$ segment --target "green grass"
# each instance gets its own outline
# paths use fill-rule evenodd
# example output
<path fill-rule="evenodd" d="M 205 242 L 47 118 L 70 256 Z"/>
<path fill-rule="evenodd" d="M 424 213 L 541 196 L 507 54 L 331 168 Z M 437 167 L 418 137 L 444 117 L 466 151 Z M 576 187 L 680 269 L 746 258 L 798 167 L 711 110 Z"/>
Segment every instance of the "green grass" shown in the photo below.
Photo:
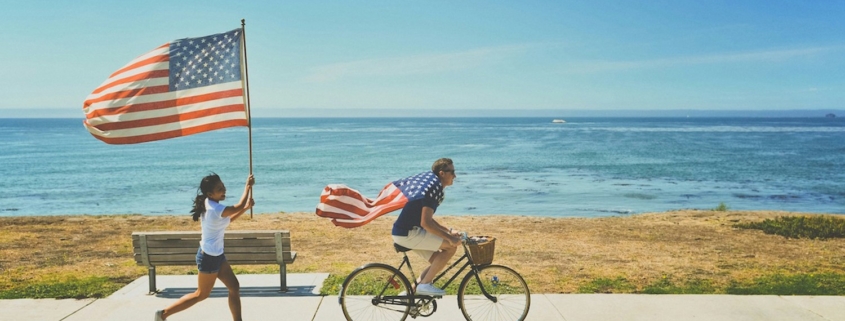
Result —
<path fill-rule="evenodd" d="M 735 224 L 735 227 L 746 229 L 756 229 L 761 230 L 767 234 L 774 234 L 783 236 L 787 238 L 800 238 L 819 239 L 840 238 L 845 237 L 845 220 L 829 216 L 783 216 L 758 222 L 743 223 Z"/>
<path fill-rule="evenodd" d="M 338 295 L 341 287 L 347 276 L 348 275 L 338 275 L 330 274 L 326 280 L 324 280 L 323 285 L 320 290 L 320 295 Z M 448 287 L 444 288 L 442 287 L 448 279 L 448 277 L 442 278 L 434 285 L 441 288 L 449 295 L 456 295 L 459 286 L 463 276 L 461 276 L 453 281 Z M 408 281 L 413 285 L 413 279 Z"/>
<path fill-rule="evenodd" d="M 716 293 L 716 289 L 709 280 L 695 279 L 677 283 L 669 277 L 665 277 L 657 281 L 648 285 L 639 292 L 647 294 L 709 294 Z"/>
<path fill-rule="evenodd" d="M 597 278 L 592 280 L 588 283 L 579 287 L 578 293 L 629 293 L 634 291 L 637 288 L 624 277 L 618 277 L 614 279 L 606 278 Z"/>
<path fill-rule="evenodd" d="M 330 274 L 324 281 L 320 293 L 322 295 L 337 295 L 340 293 L 340 289 L 347 275 L 340 275 Z"/>
<path fill-rule="evenodd" d="M 30 283 L 20 286 L 13 286 L 10 288 L 0 290 L 0 299 L 41 298 L 101 298 L 109 295 L 123 287 L 129 281 L 125 280 L 116 280 L 103 277 L 89 277 L 80 279 L 72 277 L 62 280 L 45 280 L 35 283 Z"/>
<path fill-rule="evenodd" d="M 714 211 L 719 211 L 724 212 L 729 210 L 729 208 L 724 202 L 720 202 L 720 203 L 717 207 L 712 209 Z"/>
<path fill-rule="evenodd" d="M 777 274 L 759 277 L 747 282 L 732 282 L 727 288 L 725 292 L 729 294 L 758 294 L 781 295 L 841 295 L 845 294 L 845 274 L 835 273 L 824 273 L 820 274 L 795 274 L 791 275 Z"/>
<path fill-rule="evenodd" d="M 714 285 L 710 280 L 702 279 L 695 279 L 684 281 L 677 281 L 667 277 L 654 281 L 640 290 L 623 277 L 609 278 L 597 278 L 578 288 L 578 293 L 633 293 L 656 294 L 728 294 L 751 295 L 845 295 L 845 273 L 821 273 L 819 274 L 773 274 L 742 281 L 731 281 L 727 286 L 719 287 Z"/>

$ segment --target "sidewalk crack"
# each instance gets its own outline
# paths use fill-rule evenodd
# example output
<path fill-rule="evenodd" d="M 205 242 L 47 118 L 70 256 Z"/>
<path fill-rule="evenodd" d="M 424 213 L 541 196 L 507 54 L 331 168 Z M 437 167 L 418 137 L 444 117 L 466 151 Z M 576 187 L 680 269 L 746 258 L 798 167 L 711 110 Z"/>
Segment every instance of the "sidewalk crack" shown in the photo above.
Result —
<path fill-rule="evenodd" d="M 66 316 L 60 319 L 59 321 L 61 321 L 65 320 L 76 313 L 87 307 L 95 302 L 100 299 L 95 299 L 93 300 L 87 304 L 72 312 Z"/>

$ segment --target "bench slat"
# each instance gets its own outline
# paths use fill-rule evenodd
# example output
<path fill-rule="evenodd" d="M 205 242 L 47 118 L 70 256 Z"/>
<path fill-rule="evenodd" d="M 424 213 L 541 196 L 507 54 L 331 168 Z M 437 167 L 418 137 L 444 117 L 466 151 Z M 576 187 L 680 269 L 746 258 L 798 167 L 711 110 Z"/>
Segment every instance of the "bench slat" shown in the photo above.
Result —
<path fill-rule="evenodd" d="M 225 254 L 248 253 L 276 253 L 275 247 L 225 247 Z M 147 253 L 152 254 L 191 254 L 195 255 L 198 251 L 198 247 L 192 247 L 188 248 L 148 248 Z M 134 248 L 134 253 L 141 253 L 141 248 Z M 290 252 L 288 248 L 287 252 Z"/>
<path fill-rule="evenodd" d="M 148 240 L 173 239 L 185 238 L 190 239 L 197 239 L 201 238 L 201 231 L 190 231 L 186 232 L 182 231 L 158 231 L 156 232 L 133 232 L 132 235 L 133 240 L 138 238 L 141 234 L 146 235 Z M 283 237 L 290 237 L 289 231 L 285 230 L 280 230 L 276 231 L 228 231 L 224 234 L 226 239 L 243 238 L 273 238 L 276 232 L 280 232 Z"/>
<path fill-rule="evenodd" d="M 148 237 L 146 241 L 148 248 L 188 248 L 192 247 L 197 248 L 199 247 L 199 239 L 190 240 L 190 239 L 152 240 Z M 267 238 L 265 239 L 224 239 L 224 247 L 259 246 L 275 247 L 275 240 L 272 238 Z M 133 240 L 133 247 L 139 248 L 141 247 L 140 240 Z M 289 244 L 290 242 L 289 237 L 284 244 Z"/>
<path fill-rule="evenodd" d="M 273 251 L 268 253 L 251 253 L 247 254 L 241 253 L 227 253 L 226 256 L 228 262 L 233 265 L 242 264 L 279 264 L 276 260 L 276 255 Z M 155 266 L 180 265 L 196 265 L 195 257 L 196 258 L 195 254 L 149 254 L 149 261 Z M 296 252 L 284 252 L 284 264 L 289 264 L 295 261 Z M 140 255 L 135 255 L 135 260 L 138 265 L 144 265 Z"/>

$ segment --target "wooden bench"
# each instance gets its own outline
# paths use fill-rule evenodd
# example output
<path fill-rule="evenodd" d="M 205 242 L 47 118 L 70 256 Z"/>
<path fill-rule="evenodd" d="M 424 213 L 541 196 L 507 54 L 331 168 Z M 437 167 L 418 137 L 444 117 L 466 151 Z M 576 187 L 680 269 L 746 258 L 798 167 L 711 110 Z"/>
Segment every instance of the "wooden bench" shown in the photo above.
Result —
<path fill-rule="evenodd" d="M 224 249 L 227 260 L 230 265 L 245 265 L 276 264 L 280 265 L 280 292 L 287 292 L 286 273 L 286 265 L 293 263 L 296 257 L 296 252 L 291 252 L 290 233 L 286 230 L 269 230 L 267 231 L 226 231 L 224 239 Z M 156 293 L 156 266 L 176 266 L 191 265 L 196 266 L 196 257 L 201 237 L 201 231 L 161 231 L 159 232 L 133 232 L 132 236 L 134 251 L 134 257 L 137 264 L 148 267 L 150 293 Z"/>

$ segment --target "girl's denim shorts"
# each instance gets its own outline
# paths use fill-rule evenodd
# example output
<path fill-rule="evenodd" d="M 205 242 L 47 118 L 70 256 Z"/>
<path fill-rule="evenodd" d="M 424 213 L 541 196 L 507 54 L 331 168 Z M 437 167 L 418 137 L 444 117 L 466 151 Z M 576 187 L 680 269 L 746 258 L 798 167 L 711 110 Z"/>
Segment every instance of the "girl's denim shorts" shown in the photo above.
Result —
<path fill-rule="evenodd" d="M 200 247 L 197 252 L 196 261 L 198 269 L 200 273 L 215 273 L 219 272 L 223 262 L 227 261 L 224 253 L 218 256 L 212 256 L 204 253 Z"/>

